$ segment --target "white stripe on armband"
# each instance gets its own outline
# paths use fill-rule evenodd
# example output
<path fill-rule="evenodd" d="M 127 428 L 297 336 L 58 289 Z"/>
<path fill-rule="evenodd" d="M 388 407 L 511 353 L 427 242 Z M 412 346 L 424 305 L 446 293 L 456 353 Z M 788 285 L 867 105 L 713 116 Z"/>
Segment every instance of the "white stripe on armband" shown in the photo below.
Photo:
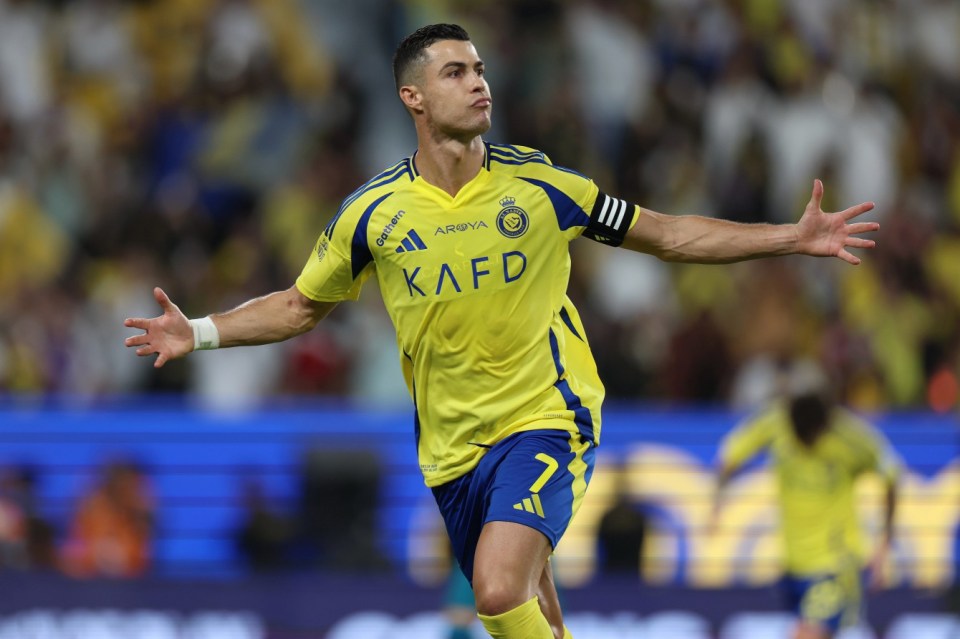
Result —
<path fill-rule="evenodd" d="M 189 323 L 193 331 L 194 339 L 194 350 L 211 350 L 219 348 L 220 340 L 219 331 L 210 316 L 197 319 L 190 319 Z"/>

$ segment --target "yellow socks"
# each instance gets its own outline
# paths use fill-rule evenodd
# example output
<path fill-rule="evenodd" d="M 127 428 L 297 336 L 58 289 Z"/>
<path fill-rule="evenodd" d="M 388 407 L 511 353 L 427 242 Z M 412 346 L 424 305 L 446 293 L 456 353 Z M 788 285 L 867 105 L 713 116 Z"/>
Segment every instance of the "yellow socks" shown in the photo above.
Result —
<path fill-rule="evenodd" d="M 554 639 L 553 633 L 547 620 L 541 612 L 537 596 L 514 609 L 498 615 L 488 616 L 481 614 L 477 614 L 488 633 L 495 639 Z M 569 632 L 565 630 L 565 637 L 569 636 Z"/>

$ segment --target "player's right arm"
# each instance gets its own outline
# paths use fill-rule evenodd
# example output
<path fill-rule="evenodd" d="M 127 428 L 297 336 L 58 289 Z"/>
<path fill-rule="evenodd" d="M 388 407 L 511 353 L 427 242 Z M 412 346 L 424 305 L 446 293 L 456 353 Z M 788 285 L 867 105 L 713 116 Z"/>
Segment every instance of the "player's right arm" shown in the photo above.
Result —
<path fill-rule="evenodd" d="M 136 347 L 137 356 L 157 355 L 154 367 L 162 367 L 167 361 L 183 357 L 194 350 L 273 343 L 289 339 L 309 331 L 342 300 L 357 299 L 363 282 L 373 273 L 372 257 L 361 239 L 365 235 L 355 230 L 362 214 L 370 211 L 371 203 L 382 197 L 382 189 L 376 184 L 370 188 L 356 192 L 341 208 L 320 236 L 300 275 L 292 287 L 252 299 L 229 311 L 215 314 L 199 320 L 189 320 L 159 287 L 154 289 L 154 296 L 164 313 L 152 319 L 134 318 L 125 320 L 125 326 L 141 329 L 145 332 L 125 339 L 126 347 Z"/>
<path fill-rule="evenodd" d="M 782 418 L 783 407 L 776 406 L 747 421 L 743 422 L 726 435 L 721 443 L 716 466 L 715 484 L 710 517 L 708 526 L 711 531 L 716 530 L 725 490 L 731 479 L 741 467 L 760 452 L 771 444 L 774 437 L 777 420 Z"/>
<path fill-rule="evenodd" d="M 309 331 L 336 306 L 336 302 L 323 302 L 310 299 L 294 287 L 253 299 L 229 311 L 209 316 L 219 334 L 219 347 L 254 345 L 283 341 Z M 136 354 L 143 357 L 156 354 L 155 368 L 162 367 L 167 361 L 185 356 L 195 349 L 194 329 L 187 318 L 159 287 L 154 289 L 154 296 L 163 311 L 162 315 L 152 318 L 127 318 L 123 324 L 128 327 L 142 329 L 143 333 L 127 338 L 124 343 L 128 347 L 137 347 Z"/>

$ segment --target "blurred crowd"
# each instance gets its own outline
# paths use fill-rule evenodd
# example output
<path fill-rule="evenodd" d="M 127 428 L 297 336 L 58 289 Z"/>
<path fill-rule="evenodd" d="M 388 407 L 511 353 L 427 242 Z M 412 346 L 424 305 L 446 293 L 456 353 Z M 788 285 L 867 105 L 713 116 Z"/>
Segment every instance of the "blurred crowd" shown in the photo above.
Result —
<path fill-rule="evenodd" d="M 60 521 L 48 517 L 50 503 L 41 503 L 39 485 L 44 478 L 38 477 L 34 468 L 27 466 L 0 467 L 0 572 L 7 570 L 59 571 L 76 578 L 101 577 L 128 578 L 145 574 L 152 564 L 153 544 L 154 502 L 148 477 L 138 465 L 125 460 L 114 460 L 97 470 L 99 475 L 90 486 L 85 486 L 76 504 L 71 504 L 69 514 Z"/>
<path fill-rule="evenodd" d="M 717 267 L 672 265 L 583 241 L 574 242 L 571 293 L 581 312 L 611 398 L 755 406 L 781 389 L 781 379 L 827 374 L 846 402 L 861 408 L 956 407 L 960 354 L 960 5 L 954 0 L 629 0 L 475 2 L 444 0 L 0 0 L 0 389 L 15 396 L 54 393 L 83 397 L 149 392 L 185 392 L 213 405 L 234 406 L 280 395 L 335 395 L 373 403 L 407 402 L 390 325 L 373 283 L 358 303 L 344 304 L 314 332 L 285 344 L 204 354 L 156 370 L 123 348 L 123 317 L 156 314 L 151 288 L 160 284 L 189 316 L 200 316 L 291 285 L 339 201 L 373 174 L 414 151 L 413 129 L 395 95 L 389 59 L 400 38 L 427 22 L 454 21 L 466 26 L 486 63 L 494 100 L 494 127 L 487 139 L 537 147 L 558 163 L 592 176 L 603 190 L 666 213 L 696 213 L 749 222 L 795 222 L 817 176 L 825 182 L 828 211 L 874 200 L 878 247 L 856 268 L 832 259 L 788 258 Z"/>

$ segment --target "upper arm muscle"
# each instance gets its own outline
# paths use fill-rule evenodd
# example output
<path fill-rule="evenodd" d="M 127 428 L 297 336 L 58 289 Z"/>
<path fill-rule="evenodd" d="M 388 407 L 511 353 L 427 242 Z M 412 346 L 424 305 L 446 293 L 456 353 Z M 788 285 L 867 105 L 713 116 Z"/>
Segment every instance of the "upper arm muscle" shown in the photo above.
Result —
<path fill-rule="evenodd" d="M 303 322 L 309 326 L 306 330 L 312 329 L 317 323 L 323 319 L 337 306 L 338 302 L 321 301 L 317 301 L 307 297 L 294 285 L 287 290 L 288 304 L 294 307 L 302 318 Z"/>

